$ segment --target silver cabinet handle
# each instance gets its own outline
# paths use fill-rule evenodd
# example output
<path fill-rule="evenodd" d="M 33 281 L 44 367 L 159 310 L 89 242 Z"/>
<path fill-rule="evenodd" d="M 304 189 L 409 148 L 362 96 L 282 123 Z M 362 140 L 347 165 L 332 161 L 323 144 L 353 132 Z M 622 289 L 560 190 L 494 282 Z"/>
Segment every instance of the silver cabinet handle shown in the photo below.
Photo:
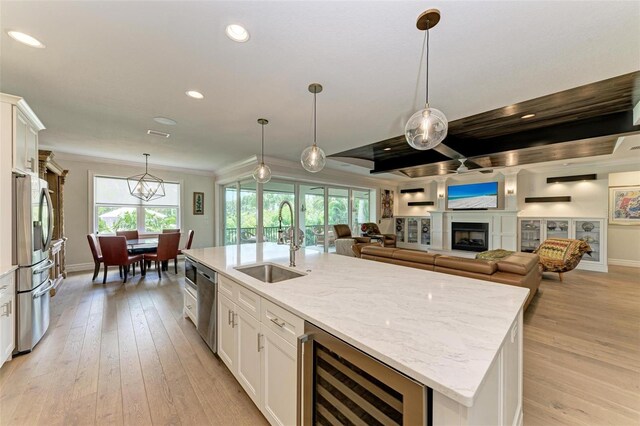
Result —
<path fill-rule="evenodd" d="M 303 345 L 313 337 L 309 334 L 303 334 L 297 338 L 297 363 L 296 368 L 297 372 L 296 377 L 297 386 L 296 405 L 296 415 L 297 419 L 296 426 L 302 426 L 302 403 L 303 383 L 302 379 L 303 375 Z"/>
<path fill-rule="evenodd" d="M 237 324 L 237 320 L 238 314 L 234 312 L 233 311 L 232 322 L 232 326 L 234 329 Z"/>
<path fill-rule="evenodd" d="M 232 323 L 231 314 L 232 316 L 232 311 L 230 310 L 228 310 L 228 325 L 231 325 Z"/>
<path fill-rule="evenodd" d="M 279 327 L 282 328 L 286 325 L 286 322 L 284 321 L 280 322 L 277 317 L 274 317 L 269 320 Z"/>
<path fill-rule="evenodd" d="M 260 343 L 261 339 L 261 333 L 257 333 L 257 351 L 260 352 L 262 348 Z"/>

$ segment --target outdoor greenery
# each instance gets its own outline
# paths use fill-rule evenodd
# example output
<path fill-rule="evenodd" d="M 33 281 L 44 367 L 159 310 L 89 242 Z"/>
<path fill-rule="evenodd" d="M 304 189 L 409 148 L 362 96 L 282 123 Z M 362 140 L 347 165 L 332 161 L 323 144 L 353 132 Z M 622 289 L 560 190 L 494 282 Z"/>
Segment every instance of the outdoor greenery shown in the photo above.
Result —
<path fill-rule="evenodd" d="M 324 196 L 316 194 L 304 194 L 304 220 L 307 245 L 315 243 L 314 229 L 317 233 L 323 232 L 322 228 L 324 223 Z M 263 225 L 266 239 L 272 241 L 275 235 L 275 230 L 278 226 L 278 209 L 282 201 L 287 200 L 294 206 L 294 194 L 290 192 L 265 191 L 263 193 Z M 255 190 L 242 188 L 240 192 L 240 219 L 241 237 L 245 238 L 250 235 L 254 237 L 257 226 L 257 199 Z M 235 243 L 235 230 L 237 226 L 236 188 L 225 188 L 225 243 Z M 328 211 L 329 225 L 344 223 L 348 224 L 348 197 L 340 195 L 328 195 Z M 369 200 L 367 192 L 361 191 L 364 195 L 355 198 L 353 208 L 353 220 L 355 226 L 359 226 L 360 220 L 369 221 Z M 286 208 L 283 214 L 283 226 L 287 227 L 291 225 L 291 219 Z"/>
<path fill-rule="evenodd" d="M 137 230 L 137 208 L 107 207 L 98 207 L 98 232 L 102 234 L 112 234 L 120 230 Z M 178 214 L 176 208 L 144 208 L 145 231 L 150 232 L 160 232 L 164 229 L 177 228 L 177 218 Z M 118 214 L 114 217 L 104 217 L 113 212 Z"/>

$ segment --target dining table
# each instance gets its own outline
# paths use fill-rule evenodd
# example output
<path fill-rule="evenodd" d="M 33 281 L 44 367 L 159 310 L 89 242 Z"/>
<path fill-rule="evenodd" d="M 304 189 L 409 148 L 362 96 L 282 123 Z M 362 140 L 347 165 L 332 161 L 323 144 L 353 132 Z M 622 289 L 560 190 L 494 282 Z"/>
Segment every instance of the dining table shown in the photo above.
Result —
<path fill-rule="evenodd" d="M 158 242 L 158 237 L 151 237 L 147 238 L 127 239 L 127 249 L 130 254 L 135 254 L 152 253 L 157 250 Z"/>

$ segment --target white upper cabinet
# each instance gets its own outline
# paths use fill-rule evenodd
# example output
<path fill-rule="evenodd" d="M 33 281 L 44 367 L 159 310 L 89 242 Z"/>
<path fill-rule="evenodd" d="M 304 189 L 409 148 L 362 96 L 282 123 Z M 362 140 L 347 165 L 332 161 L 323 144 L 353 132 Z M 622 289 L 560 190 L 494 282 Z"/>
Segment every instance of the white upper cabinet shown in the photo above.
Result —
<path fill-rule="evenodd" d="M 2 127 L 6 129 L 11 129 L 11 132 L 2 132 L 2 145 L 7 144 L 12 147 L 12 170 L 17 173 L 32 174 L 38 174 L 38 133 L 45 128 L 42 123 L 31 109 L 24 99 L 15 96 L 4 94 L 0 94 L 0 98 L 3 104 L 2 113 Z"/>

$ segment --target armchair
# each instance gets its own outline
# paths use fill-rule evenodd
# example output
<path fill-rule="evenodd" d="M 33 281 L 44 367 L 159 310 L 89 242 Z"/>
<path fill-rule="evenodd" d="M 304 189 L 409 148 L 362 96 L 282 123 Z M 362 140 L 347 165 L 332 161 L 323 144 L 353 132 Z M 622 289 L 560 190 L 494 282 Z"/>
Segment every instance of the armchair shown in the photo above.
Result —
<path fill-rule="evenodd" d="M 335 241 L 336 253 L 339 254 L 353 257 L 354 255 L 352 250 L 352 246 L 357 243 L 369 243 L 372 239 L 368 237 L 356 237 L 352 236 L 350 227 L 345 224 L 339 224 L 337 225 L 333 225 L 335 237 Z"/>
<path fill-rule="evenodd" d="M 376 223 L 363 223 L 361 226 L 361 231 L 365 234 L 370 237 L 378 237 L 382 242 L 384 247 L 396 248 L 396 234 L 381 234 L 379 227 Z"/>

